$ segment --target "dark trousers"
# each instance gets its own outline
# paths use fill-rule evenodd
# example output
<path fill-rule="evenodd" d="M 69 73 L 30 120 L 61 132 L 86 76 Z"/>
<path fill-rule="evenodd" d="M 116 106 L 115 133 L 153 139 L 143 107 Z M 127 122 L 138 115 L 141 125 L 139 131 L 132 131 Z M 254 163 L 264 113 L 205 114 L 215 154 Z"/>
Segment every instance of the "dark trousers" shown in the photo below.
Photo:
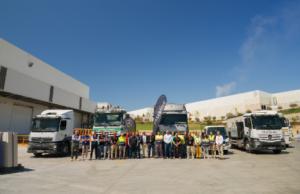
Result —
<path fill-rule="evenodd" d="M 148 146 L 148 158 L 152 157 L 150 156 L 154 157 L 155 155 L 155 148 L 154 144 L 149 143 Z"/>
<path fill-rule="evenodd" d="M 185 144 L 181 145 L 180 146 L 180 157 L 182 158 L 186 158 L 186 154 L 187 148 Z"/>
<path fill-rule="evenodd" d="M 171 156 L 171 143 L 167 143 L 169 144 L 165 143 L 164 146 L 164 157 L 170 158 Z"/>
<path fill-rule="evenodd" d="M 136 146 L 132 146 L 130 147 L 129 148 L 129 158 L 136 158 L 136 148 L 137 150 Z"/>
<path fill-rule="evenodd" d="M 163 156 L 162 149 L 162 143 L 161 142 L 157 142 L 156 145 L 156 157 L 162 157 Z"/>
<path fill-rule="evenodd" d="M 98 151 L 97 146 L 98 148 L 98 143 L 96 142 L 92 142 L 91 147 L 90 159 L 92 159 L 93 153 L 95 150 L 95 157 L 97 160 L 98 156 Z"/>
<path fill-rule="evenodd" d="M 140 150 L 141 145 L 137 145 L 136 150 L 136 157 L 140 159 L 141 157 L 141 148 Z"/>
<path fill-rule="evenodd" d="M 104 157 L 104 145 L 98 145 L 98 159 L 102 159 L 100 158 Z"/>
<path fill-rule="evenodd" d="M 76 160 L 77 159 L 79 154 L 79 142 L 75 141 L 72 141 L 71 148 L 71 157 L 73 160 L 74 156 Z"/>
<path fill-rule="evenodd" d="M 180 154 L 180 150 L 181 146 L 180 145 L 178 146 L 174 146 L 174 156 L 175 158 L 179 158 Z"/>

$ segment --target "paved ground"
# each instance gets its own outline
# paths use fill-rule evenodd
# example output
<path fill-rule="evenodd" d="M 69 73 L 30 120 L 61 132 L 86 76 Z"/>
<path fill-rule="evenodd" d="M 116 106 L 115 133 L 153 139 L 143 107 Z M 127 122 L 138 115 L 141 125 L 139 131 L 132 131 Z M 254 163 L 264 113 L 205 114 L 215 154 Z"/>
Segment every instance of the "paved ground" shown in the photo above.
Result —
<path fill-rule="evenodd" d="M 27 154 L 24 148 L 19 148 L 19 162 L 23 164 L 27 169 L 27 171 L 18 173 L 0 175 L 0 193 L 3 194 L 31 193 L 29 194 L 64 193 L 126 193 L 130 194 L 139 193 L 182 193 L 186 194 L 191 193 L 263 193 L 300 193 L 300 143 L 295 143 L 295 147 L 289 149 L 285 152 L 279 155 L 275 155 L 266 153 L 262 154 L 248 154 L 241 151 L 235 150 L 230 154 L 226 160 L 176 160 L 151 159 L 116 161 L 80 161 L 72 162 L 67 158 L 48 157 L 38 158 L 34 158 Z"/>

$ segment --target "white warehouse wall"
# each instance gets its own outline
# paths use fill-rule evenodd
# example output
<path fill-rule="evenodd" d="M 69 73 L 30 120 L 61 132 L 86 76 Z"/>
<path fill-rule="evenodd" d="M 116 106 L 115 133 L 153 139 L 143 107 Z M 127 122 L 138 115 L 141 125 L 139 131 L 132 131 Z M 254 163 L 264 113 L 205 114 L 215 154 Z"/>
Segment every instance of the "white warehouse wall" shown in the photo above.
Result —
<path fill-rule="evenodd" d="M 17 71 L 29 76 L 35 79 L 40 80 L 49 84 L 57 87 L 85 98 L 89 99 L 89 87 L 86 85 L 60 71 L 37 58 L 2 39 L 0 39 L 0 64 L 5 67 L 10 68 Z M 28 67 L 29 62 L 33 62 L 34 64 L 32 67 Z"/>
<path fill-rule="evenodd" d="M 275 102 L 277 101 L 278 106 L 280 106 L 284 109 L 290 108 L 290 104 L 298 104 L 299 107 L 300 105 L 300 90 L 292 90 L 294 91 L 283 92 L 277 93 L 275 93 L 271 96 L 273 96 Z"/>

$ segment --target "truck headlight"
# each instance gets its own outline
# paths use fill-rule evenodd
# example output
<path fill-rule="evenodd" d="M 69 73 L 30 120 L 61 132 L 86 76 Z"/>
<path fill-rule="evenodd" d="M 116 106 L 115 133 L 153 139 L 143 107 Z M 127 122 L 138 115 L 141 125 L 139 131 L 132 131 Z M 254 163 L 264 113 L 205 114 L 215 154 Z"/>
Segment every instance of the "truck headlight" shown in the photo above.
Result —
<path fill-rule="evenodd" d="M 229 143 L 229 138 L 226 138 L 225 141 L 226 144 Z"/>

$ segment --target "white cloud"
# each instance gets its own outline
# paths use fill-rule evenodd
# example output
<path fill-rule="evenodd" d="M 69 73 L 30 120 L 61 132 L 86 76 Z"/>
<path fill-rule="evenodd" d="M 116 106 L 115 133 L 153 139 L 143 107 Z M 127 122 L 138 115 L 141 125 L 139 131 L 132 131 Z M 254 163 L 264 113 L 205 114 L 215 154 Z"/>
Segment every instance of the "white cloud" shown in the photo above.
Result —
<path fill-rule="evenodd" d="M 236 86 L 236 82 L 231 82 L 223 85 L 217 86 L 216 87 L 216 96 L 218 97 L 225 96 L 231 94 L 234 90 Z"/>

